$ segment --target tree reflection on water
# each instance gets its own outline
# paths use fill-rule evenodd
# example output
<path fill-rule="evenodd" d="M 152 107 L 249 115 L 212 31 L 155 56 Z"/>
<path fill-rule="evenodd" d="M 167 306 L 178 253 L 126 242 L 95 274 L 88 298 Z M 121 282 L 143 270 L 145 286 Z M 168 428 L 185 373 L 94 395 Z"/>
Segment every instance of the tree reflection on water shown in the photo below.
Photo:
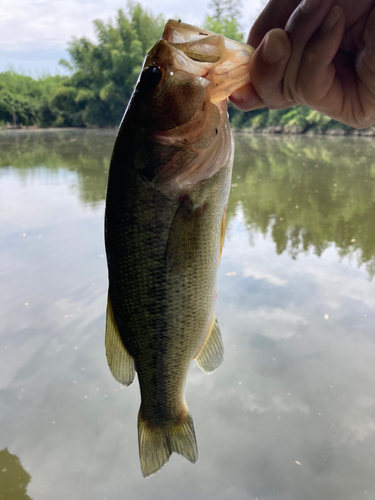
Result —
<path fill-rule="evenodd" d="M 6 448 L 0 451 L 0 500 L 31 500 L 26 492 L 27 486 L 30 481 L 31 477 L 23 468 L 17 456 L 12 454 L 11 454 Z"/>
<path fill-rule="evenodd" d="M 319 256 L 332 244 L 336 247 L 341 258 L 348 256 L 365 265 L 370 278 L 375 275 L 375 233 L 373 229 L 375 217 L 375 156 L 372 139 L 339 137 L 332 138 L 296 136 L 270 137 L 248 135 L 236 135 L 236 153 L 231 192 L 228 209 L 228 224 L 241 204 L 250 238 L 253 233 L 271 233 L 278 255 L 286 251 L 293 258 L 297 258 L 300 253 L 312 250 Z M 115 134 L 114 130 L 84 131 L 73 130 L 56 132 L 0 134 L 0 144 L 1 150 L 0 167 L 14 166 L 24 178 L 36 175 L 35 167 L 45 167 L 54 175 L 60 168 L 77 172 L 80 199 L 85 205 L 94 207 L 105 199 L 107 176 Z"/>
<path fill-rule="evenodd" d="M 353 256 L 358 260 L 358 264 L 365 264 L 370 277 L 375 275 L 375 233 L 373 229 L 375 217 L 375 160 L 372 141 L 363 140 L 333 139 L 295 137 L 271 138 L 252 136 L 237 136 L 237 144 L 233 183 L 228 210 L 229 218 L 234 215 L 237 207 L 241 203 L 248 232 L 271 232 L 278 255 L 286 251 L 294 258 L 311 248 L 319 257 L 328 246 L 335 245 L 340 257 Z"/>

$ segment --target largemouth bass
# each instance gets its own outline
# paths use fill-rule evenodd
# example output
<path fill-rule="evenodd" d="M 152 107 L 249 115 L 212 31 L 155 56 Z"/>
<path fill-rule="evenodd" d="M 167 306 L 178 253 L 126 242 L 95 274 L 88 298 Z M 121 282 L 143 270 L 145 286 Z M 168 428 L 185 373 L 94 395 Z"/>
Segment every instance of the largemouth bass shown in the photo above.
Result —
<path fill-rule="evenodd" d="M 173 452 L 183 455 L 194 464 L 197 459 L 197 447 L 193 422 L 185 401 L 184 388 L 190 363 L 194 359 L 204 372 L 211 373 L 223 362 L 223 346 L 220 331 L 214 312 L 218 267 L 225 234 L 225 214 L 230 187 L 233 158 L 233 143 L 227 115 L 226 98 L 237 88 L 249 81 L 249 64 L 252 48 L 221 36 L 180 22 L 169 21 L 161 38 L 147 55 L 137 84 L 120 127 L 114 148 L 109 175 L 106 205 L 105 235 L 109 277 L 106 335 L 106 354 L 112 374 L 121 384 L 130 385 L 137 370 L 141 394 L 141 405 L 138 418 L 139 451 L 142 473 L 146 477 L 155 473 L 166 463 Z"/>

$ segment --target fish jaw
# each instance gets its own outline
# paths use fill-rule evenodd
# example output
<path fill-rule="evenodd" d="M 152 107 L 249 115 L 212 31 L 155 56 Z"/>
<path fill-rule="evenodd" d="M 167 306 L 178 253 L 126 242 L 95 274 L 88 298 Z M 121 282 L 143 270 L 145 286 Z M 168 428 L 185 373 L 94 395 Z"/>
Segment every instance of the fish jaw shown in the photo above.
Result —
<path fill-rule="evenodd" d="M 182 69 L 188 73 L 203 77 L 211 82 L 209 89 L 211 101 L 215 103 L 226 99 L 237 89 L 250 81 L 249 65 L 254 49 L 249 45 L 228 39 L 222 35 L 175 20 L 169 20 L 165 26 L 162 38 L 174 48 L 172 55 L 176 69 Z"/>

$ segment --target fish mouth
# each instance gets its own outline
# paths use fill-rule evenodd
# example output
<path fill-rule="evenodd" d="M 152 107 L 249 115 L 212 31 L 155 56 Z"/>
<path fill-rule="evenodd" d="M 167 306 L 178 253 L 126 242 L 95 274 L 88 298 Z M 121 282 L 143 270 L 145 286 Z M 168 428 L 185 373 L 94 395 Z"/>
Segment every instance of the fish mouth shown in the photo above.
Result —
<path fill-rule="evenodd" d="M 166 24 L 160 42 L 168 47 L 169 56 L 168 61 L 168 71 L 184 72 L 196 77 L 205 79 L 209 81 L 208 89 L 211 101 L 215 103 L 225 100 L 237 89 L 250 81 L 249 65 L 254 49 L 246 44 L 231 40 L 221 35 L 179 21 L 169 20 Z M 153 57 L 152 50 L 148 58 Z"/>

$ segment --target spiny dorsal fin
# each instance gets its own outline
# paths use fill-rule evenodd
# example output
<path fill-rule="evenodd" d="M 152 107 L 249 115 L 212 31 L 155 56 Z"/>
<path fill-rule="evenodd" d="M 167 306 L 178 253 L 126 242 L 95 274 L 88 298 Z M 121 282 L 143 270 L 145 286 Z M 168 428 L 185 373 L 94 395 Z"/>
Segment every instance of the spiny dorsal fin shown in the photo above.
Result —
<path fill-rule="evenodd" d="M 115 379 L 122 384 L 128 386 L 132 383 L 135 373 L 133 357 L 127 351 L 123 343 L 117 326 L 115 320 L 110 299 L 108 294 L 106 322 L 105 344 L 106 350 L 106 354 L 109 367 L 112 374 Z"/>
<path fill-rule="evenodd" d="M 167 463 L 171 454 L 175 452 L 183 456 L 192 463 L 196 463 L 198 456 L 197 445 L 192 417 L 186 407 L 186 415 L 177 422 L 162 426 L 149 425 L 142 417 L 142 407 L 139 412 L 138 421 L 139 455 L 143 477 L 148 477 L 153 475 L 159 471 L 161 467 Z"/>
<path fill-rule="evenodd" d="M 223 361 L 224 351 L 222 339 L 220 329 L 215 315 L 213 320 L 211 329 L 203 346 L 201 350 L 195 358 L 196 363 L 205 373 L 209 374 L 213 372 L 221 365 Z"/>

